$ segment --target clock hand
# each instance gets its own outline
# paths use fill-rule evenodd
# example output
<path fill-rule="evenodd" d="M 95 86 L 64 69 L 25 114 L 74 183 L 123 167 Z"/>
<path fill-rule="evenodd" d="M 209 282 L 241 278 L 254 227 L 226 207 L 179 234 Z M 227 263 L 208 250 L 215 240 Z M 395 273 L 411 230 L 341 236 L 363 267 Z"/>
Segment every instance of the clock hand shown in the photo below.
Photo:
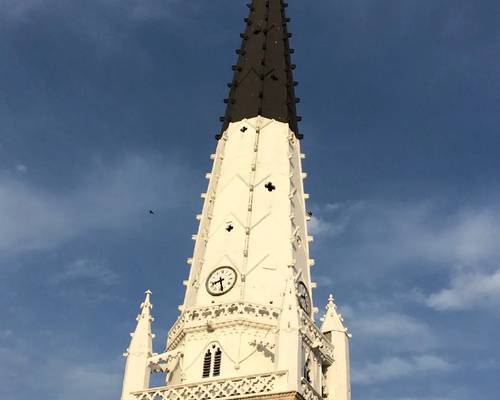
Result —
<path fill-rule="evenodd" d="M 211 283 L 212 286 L 214 286 L 218 284 L 220 284 L 221 288 L 220 291 L 223 291 L 224 287 L 223 289 L 223 284 L 224 278 L 221 277 L 219 280 L 212 282 Z"/>

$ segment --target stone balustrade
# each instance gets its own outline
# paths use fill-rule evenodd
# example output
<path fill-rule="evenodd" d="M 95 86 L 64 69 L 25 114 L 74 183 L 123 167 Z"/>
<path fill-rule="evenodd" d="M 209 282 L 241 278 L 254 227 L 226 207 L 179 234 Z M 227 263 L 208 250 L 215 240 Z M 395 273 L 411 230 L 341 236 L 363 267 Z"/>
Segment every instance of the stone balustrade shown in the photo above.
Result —
<path fill-rule="evenodd" d="M 137 400 L 218 400 L 257 395 L 279 393 L 284 391 L 286 384 L 286 371 L 280 371 L 265 374 L 244 376 L 236 378 L 212 380 L 191 384 L 160 387 L 132 393 Z M 322 399 L 308 398 L 305 400 L 320 400 Z"/>

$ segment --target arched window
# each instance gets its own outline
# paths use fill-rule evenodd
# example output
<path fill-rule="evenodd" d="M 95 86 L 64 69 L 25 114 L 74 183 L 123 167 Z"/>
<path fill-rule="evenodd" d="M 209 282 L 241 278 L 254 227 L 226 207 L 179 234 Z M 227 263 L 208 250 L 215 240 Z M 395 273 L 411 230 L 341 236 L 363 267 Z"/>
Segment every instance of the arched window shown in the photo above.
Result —
<path fill-rule="evenodd" d="M 307 382 L 312 383 L 311 374 L 311 362 L 309 357 L 304 364 L 303 375 L 304 378 Z"/>
<path fill-rule="evenodd" d="M 206 352 L 203 359 L 202 378 L 207 378 L 211 376 L 215 377 L 220 375 L 221 371 L 222 352 L 220 348 L 214 344 Z"/>
<path fill-rule="evenodd" d="M 221 363 L 221 359 L 222 353 L 220 349 L 221 348 L 217 348 L 214 355 L 214 359 L 213 376 L 218 376 L 220 375 Z"/>
<path fill-rule="evenodd" d="M 210 376 L 211 368 L 212 354 L 210 350 L 207 350 L 207 351 L 204 356 L 203 364 L 202 377 L 205 378 L 209 377 Z"/>

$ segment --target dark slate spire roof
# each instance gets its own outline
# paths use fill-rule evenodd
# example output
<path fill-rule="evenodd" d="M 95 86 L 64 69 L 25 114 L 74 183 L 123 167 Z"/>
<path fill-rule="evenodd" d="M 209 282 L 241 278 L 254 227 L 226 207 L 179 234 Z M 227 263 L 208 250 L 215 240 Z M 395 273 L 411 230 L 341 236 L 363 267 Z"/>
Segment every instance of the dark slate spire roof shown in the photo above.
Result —
<path fill-rule="evenodd" d="M 225 116 L 220 118 L 223 123 L 222 132 L 226 129 L 229 123 L 260 115 L 264 117 L 288 123 L 291 130 L 299 137 L 297 123 L 300 119 L 296 113 L 296 104 L 299 100 L 295 96 L 294 87 L 298 83 L 293 80 L 292 70 L 296 67 L 291 63 L 290 56 L 294 51 L 289 46 L 289 39 L 291 35 L 287 30 L 288 19 L 285 14 L 286 3 L 281 0 L 253 0 L 248 6 L 250 10 L 249 18 L 244 19 L 247 24 L 245 33 L 241 34 L 242 40 L 241 48 L 235 51 L 239 54 L 237 65 L 233 66 L 234 74 L 233 81 L 229 84 L 230 90 Z"/>

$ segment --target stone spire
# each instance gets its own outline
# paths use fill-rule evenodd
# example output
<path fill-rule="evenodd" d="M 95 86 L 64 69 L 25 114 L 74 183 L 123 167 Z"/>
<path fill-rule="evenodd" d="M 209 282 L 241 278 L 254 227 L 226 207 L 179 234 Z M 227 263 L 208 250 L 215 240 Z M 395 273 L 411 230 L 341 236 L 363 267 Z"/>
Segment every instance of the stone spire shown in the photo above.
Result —
<path fill-rule="evenodd" d="M 323 392 L 324 397 L 328 400 L 351 400 L 350 375 L 349 350 L 349 340 L 351 336 L 344 324 L 342 315 L 337 312 L 337 307 L 335 303 L 333 295 L 330 294 L 326 308 L 326 313 L 321 319 L 322 323 L 321 328 L 322 333 L 330 340 L 334 347 L 334 353 L 335 361 L 326 371 L 324 375 L 325 377 Z"/>
<path fill-rule="evenodd" d="M 135 397 L 129 393 L 148 388 L 151 372 L 149 366 L 148 358 L 152 356 L 153 352 L 153 343 L 154 334 L 151 333 L 151 325 L 154 320 L 151 314 L 152 305 L 151 300 L 152 291 L 147 290 L 145 300 L 141 304 L 141 313 L 136 317 L 137 325 L 135 331 L 131 334 L 131 340 L 128 350 L 123 354 L 126 358 L 126 364 L 123 383 L 123 387 L 121 400 L 135 400 Z"/>
<path fill-rule="evenodd" d="M 314 260 L 310 258 L 309 245 L 313 240 L 306 224 L 310 217 L 305 204 L 309 196 L 304 190 L 303 155 L 297 129 L 296 102 L 287 27 L 286 4 L 281 0 L 253 0 L 249 5 L 250 11 L 232 82 L 222 131 L 218 138 L 211 171 L 206 174 L 208 189 L 200 195 L 204 201 L 197 233 L 191 236 L 195 243 L 192 257 L 188 259 L 189 272 L 183 304 L 178 307 L 181 313 L 168 333 L 165 352 L 148 358 L 152 351 L 150 328 L 150 301 L 147 295 L 127 357 L 123 400 L 132 400 L 128 393 L 139 390 L 138 399 L 154 398 L 163 400 L 189 398 L 201 400 L 211 397 L 255 400 L 270 395 L 278 399 L 322 400 L 330 393 L 328 400 L 349 400 L 348 337 L 331 298 L 324 326 L 324 335 L 316 324 L 312 292 L 316 285 L 310 278 Z M 165 386 L 146 390 L 150 372 L 166 373 Z"/>
<path fill-rule="evenodd" d="M 326 311 L 325 315 L 321 319 L 322 323 L 321 327 L 321 331 L 325 334 L 333 332 L 342 332 L 349 336 L 348 329 L 344 326 L 343 322 L 344 320 L 341 314 L 338 313 L 334 298 L 332 294 L 330 294 L 328 300 L 326 307 Z"/>
<path fill-rule="evenodd" d="M 281 0 L 253 0 L 248 6 L 250 10 L 249 17 L 245 19 L 247 25 L 244 33 L 241 34 L 242 41 L 241 48 L 236 51 L 239 56 L 237 64 L 233 66 L 234 74 L 233 80 L 229 84 L 230 90 L 225 116 L 220 118 L 223 123 L 222 132 L 226 130 L 229 123 L 260 116 L 289 124 L 291 130 L 299 138 L 297 123 L 300 119 L 296 112 L 296 104 L 300 101 L 295 96 L 294 87 L 297 83 L 293 79 L 293 70 L 296 66 L 291 63 L 290 55 L 295 51 L 289 47 L 290 34 L 287 29 L 288 19 L 285 14 L 286 3 Z"/>

